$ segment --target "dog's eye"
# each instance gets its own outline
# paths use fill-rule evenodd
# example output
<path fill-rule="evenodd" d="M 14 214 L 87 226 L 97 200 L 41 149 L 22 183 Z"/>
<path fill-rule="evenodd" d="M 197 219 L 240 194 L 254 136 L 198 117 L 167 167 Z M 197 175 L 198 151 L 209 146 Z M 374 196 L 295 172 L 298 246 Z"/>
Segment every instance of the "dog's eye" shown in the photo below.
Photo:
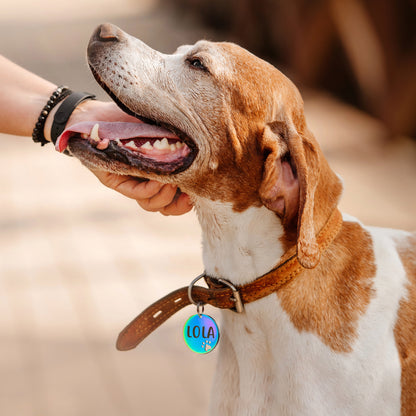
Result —
<path fill-rule="evenodd" d="M 206 71 L 207 69 L 206 67 L 199 58 L 190 58 L 187 60 L 190 65 L 194 68 L 199 69 Z"/>

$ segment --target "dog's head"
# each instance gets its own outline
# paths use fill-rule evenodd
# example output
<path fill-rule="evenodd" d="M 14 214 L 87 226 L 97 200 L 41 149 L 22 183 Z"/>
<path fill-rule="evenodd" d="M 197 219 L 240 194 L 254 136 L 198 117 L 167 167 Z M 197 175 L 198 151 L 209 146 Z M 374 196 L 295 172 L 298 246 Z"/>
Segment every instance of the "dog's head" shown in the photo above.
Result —
<path fill-rule="evenodd" d="M 289 240 L 298 242 L 299 260 L 307 267 L 314 267 L 319 261 L 315 235 L 337 204 L 341 189 L 340 181 L 328 166 L 317 143 L 305 124 L 302 98 L 293 83 L 274 67 L 235 44 L 201 41 L 192 46 L 183 46 L 170 56 L 156 51 L 112 25 L 106 24 L 99 27 L 92 36 L 88 49 L 88 60 L 95 78 L 123 110 L 144 122 L 122 128 L 100 123 L 99 134 L 84 134 L 83 138 L 74 131 L 66 133 L 61 149 L 67 146 L 73 154 L 90 167 L 177 184 L 186 193 L 233 204 L 235 211 L 244 210 L 251 206 L 264 205 L 280 217 Z"/>

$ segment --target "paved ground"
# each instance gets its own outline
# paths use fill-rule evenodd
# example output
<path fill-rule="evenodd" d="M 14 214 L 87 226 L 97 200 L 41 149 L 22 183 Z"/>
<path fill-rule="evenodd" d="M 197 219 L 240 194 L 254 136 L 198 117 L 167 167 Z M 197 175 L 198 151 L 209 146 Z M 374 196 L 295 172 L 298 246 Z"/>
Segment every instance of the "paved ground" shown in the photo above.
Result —
<path fill-rule="evenodd" d="M 171 290 L 186 284 L 201 271 L 199 228 L 193 213 L 179 218 L 168 218 L 140 211 L 134 203 L 101 186 L 94 177 L 75 160 L 56 154 L 51 147 L 40 148 L 28 139 L 1 135 L 0 143 L 0 414 L 10 416 L 162 415 L 205 415 L 216 353 L 201 358 L 186 350 L 181 337 L 181 327 L 192 310 L 188 309 L 172 319 L 132 352 L 120 353 L 113 348 L 117 334 L 128 321 L 152 301 Z M 180 19 L 171 11 L 153 7 L 153 1 L 106 0 L 59 2 L 26 0 L 0 5 L 0 52 L 19 63 L 56 82 L 69 84 L 72 88 L 99 92 L 84 63 L 84 50 L 89 36 L 95 26 L 104 21 L 112 21 L 160 50 L 172 51 L 178 44 L 212 36 L 206 30 L 193 26 L 192 21 Z M 405 138 L 397 138 L 394 144 L 387 144 L 384 128 L 372 119 L 321 94 L 306 93 L 306 105 L 309 121 L 333 166 L 344 177 L 346 188 L 342 208 L 371 224 L 416 229 L 416 145 Z"/>

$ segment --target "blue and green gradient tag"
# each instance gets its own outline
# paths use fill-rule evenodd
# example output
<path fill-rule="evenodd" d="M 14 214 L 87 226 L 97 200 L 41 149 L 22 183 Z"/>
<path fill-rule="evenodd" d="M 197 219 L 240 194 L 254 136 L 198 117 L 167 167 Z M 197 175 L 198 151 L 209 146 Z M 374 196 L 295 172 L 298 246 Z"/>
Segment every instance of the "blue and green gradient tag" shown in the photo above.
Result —
<path fill-rule="evenodd" d="M 183 333 L 184 339 L 188 347 L 193 351 L 200 354 L 205 354 L 210 352 L 217 346 L 219 339 L 219 329 L 214 319 L 208 315 L 202 314 L 197 314 L 190 317 L 184 325 Z"/>

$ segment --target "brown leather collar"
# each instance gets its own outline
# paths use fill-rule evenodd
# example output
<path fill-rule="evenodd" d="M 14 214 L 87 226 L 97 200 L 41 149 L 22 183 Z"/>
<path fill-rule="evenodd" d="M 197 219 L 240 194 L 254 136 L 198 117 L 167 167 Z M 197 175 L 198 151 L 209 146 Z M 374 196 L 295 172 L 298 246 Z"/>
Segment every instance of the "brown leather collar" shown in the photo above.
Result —
<path fill-rule="evenodd" d="M 208 304 L 218 308 L 235 310 L 236 300 L 239 296 L 243 305 L 263 298 L 277 291 L 300 273 L 303 269 L 297 258 L 296 247 L 292 247 L 283 257 L 275 269 L 247 284 L 233 289 L 228 282 L 222 284 L 220 279 L 214 279 L 204 275 L 208 288 L 191 285 L 191 300 L 188 294 L 189 287 L 184 287 L 172 292 L 150 306 L 134 319 L 119 335 L 116 346 L 120 351 L 129 350 L 134 348 L 171 316 L 186 306 L 190 305 L 192 301 L 196 303 Z M 325 251 L 338 234 L 342 226 L 342 216 L 337 208 L 331 216 L 317 237 L 317 241 L 321 252 Z M 234 293 L 236 289 L 238 294 Z"/>

